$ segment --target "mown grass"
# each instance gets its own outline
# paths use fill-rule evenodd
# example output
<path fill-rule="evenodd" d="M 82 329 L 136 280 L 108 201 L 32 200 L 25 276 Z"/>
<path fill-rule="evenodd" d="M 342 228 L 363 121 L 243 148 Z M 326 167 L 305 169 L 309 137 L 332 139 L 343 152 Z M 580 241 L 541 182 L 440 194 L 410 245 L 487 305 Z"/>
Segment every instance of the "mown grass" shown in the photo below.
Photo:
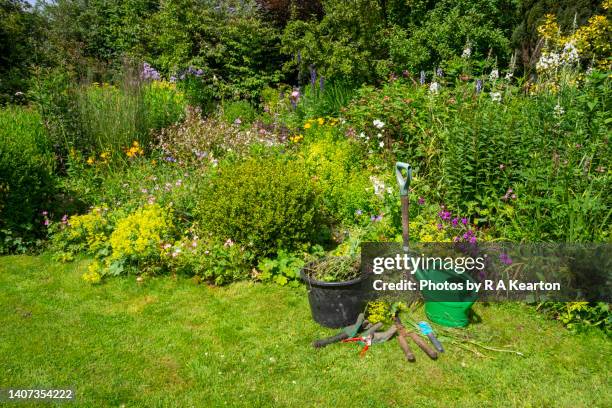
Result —
<path fill-rule="evenodd" d="M 113 279 L 99 286 L 91 286 L 79 279 L 89 261 L 83 260 L 67 265 L 54 264 L 48 257 L 11 256 L 0 259 L 0 387 L 75 387 L 77 395 L 75 406 L 178 407 L 197 406 L 333 406 L 337 407 L 478 406 L 612 406 L 612 385 L 610 379 L 612 343 L 598 331 L 576 336 L 525 306 L 513 304 L 475 306 L 483 322 L 469 327 L 468 332 L 491 345 L 508 347 L 521 351 L 525 356 L 484 351 L 485 358 L 446 342 L 447 352 L 437 361 L 430 361 L 417 349 L 417 363 L 406 363 L 395 340 L 371 349 L 363 359 L 358 358 L 356 345 L 340 344 L 316 351 L 309 345 L 313 339 L 335 332 L 319 327 L 310 317 L 305 288 L 295 289 L 246 282 L 220 288 L 197 285 L 185 278 L 160 277 L 138 284 L 133 277 Z"/>

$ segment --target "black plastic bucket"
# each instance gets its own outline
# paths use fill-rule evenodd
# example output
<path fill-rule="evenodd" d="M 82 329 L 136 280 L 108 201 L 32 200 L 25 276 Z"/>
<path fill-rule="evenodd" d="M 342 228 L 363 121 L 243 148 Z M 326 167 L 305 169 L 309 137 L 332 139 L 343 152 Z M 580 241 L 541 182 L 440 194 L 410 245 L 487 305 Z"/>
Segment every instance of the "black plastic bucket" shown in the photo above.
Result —
<path fill-rule="evenodd" d="M 313 319 L 318 323 L 326 327 L 333 328 L 339 328 L 354 324 L 359 314 L 364 311 L 368 298 L 368 275 L 363 275 L 353 280 L 342 282 L 325 282 L 316 280 L 309 277 L 305 272 L 310 265 L 306 265 L 300 273 L 308 288 L 308 294 L 311 311 Z"/>

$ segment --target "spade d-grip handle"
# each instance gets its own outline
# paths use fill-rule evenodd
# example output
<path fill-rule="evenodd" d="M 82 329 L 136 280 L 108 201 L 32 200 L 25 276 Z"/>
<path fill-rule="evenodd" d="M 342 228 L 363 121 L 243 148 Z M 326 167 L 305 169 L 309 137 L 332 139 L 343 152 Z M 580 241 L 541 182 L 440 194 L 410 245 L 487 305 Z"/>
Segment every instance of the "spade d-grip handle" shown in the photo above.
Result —
<path fill-rule="evenodd" d="M 412 177 L 412 169 L 410 164 L 402 162 L 397 162 L 396 164 L 395 171 L 396 177 L 398 184 L 401 196 L 407 196 L 409 191 L 410 184 Z M 405 178 L 403 172 L 404 170 L 406 174 Z"/>

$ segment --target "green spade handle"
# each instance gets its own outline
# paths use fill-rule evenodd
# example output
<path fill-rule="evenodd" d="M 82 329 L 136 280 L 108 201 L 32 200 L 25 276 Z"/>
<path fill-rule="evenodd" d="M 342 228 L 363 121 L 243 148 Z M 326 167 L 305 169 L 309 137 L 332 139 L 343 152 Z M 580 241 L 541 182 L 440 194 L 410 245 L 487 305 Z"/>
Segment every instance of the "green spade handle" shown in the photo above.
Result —
<path fill-rule="evenodd" d="M 395 168 L 395 172 L 401 196 L 407 196 L 409 191 L 410 184 L 412 177 L 412 169 L 409 163 L 397 162 Z M 407 177 L 404 177 L 402 171 L 405 171 Z"/>

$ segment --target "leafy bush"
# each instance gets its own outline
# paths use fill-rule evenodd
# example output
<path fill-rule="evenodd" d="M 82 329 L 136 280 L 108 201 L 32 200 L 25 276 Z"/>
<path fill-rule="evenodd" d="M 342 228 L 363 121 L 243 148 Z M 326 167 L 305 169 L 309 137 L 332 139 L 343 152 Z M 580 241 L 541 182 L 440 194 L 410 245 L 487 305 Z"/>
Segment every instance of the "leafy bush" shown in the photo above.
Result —
<path fill-rule="evenodd" d="M 263 157 L 258 159 L 250 158 L 238 163 L 221 163 L 216 174 L 201 191 L 197 217 L 203 230 L 211 233 L 221 241 L 230 239 L 242 245 L 259 257 L 271 254 L 279 248 L 291 250 L 314 239 L 319 228 L 318 223 L 320 217 L 315 190 L 303 167 L 297 163 L 273 157 Z"/>
<path fill-rule="evenodd" d="M 261 89 L 270 84 L 278 82 L 281 78 L 279 66 L 282 61 L 279 54 L 279 37 L 277 29 L 259 17 L 257 6 L 253 1 L 237 2 L 224 1 L 216 3 L 203 3 L 181 0 L 167 1 L 146 23 L 148 37 L 144 46 L 146 54 L 151 56 L 153 62 L 165 72 L 179 77 L 183 68 L 192 66 L 202 70 L 205 77 L 189 85 L 202 102 L 206 102 L 211 92 L 215 99 L 232 98 L 256 99 Z"/>
<path fill-rule="evenodd" d="M 263 282 L 273 282 L 282 286 L 287 285 L 294 287 L 298 286 L 300 282 L 300 270 L 304 265 L 304 261 L 299 256 L 280 249 L 277 254 L 276 258 L 266 258 L 261 260 L 258 265 L 258 268 L 261 273 L 256 277 Z"/>
<path fill-rule="evenodd" d="M 0 253 L 13 249 L 17 246 L 24 250 L 24 244 L 42 236 L 43 219 L 42 211 L 50 210 L 55 190 L 54 159 L 40 116 L 37 112 L 20 108 L 7 108 L 0 111 Z"/>
<path fill-rule="evenodd" d="M 505 0 L 484 0 L 472 1 L 468 0 L 454 1 L 446 0 L 436 2 L 433 8 L 427 12 L 420 24 L 414 28 L 395 28 L 390 37 L 390 47 L 391 60 L 396 70 L 406 69 L 415 71 L 426 69 L 433 66 L 446 66 L 452 61 L 461 56 L 467 44 L 472 56 L 478 59 L 495 58 L 500 64 L 506 62 L 511 52 L 509 39 L 517 18 L 516 6 L 513 2 Z"/>
<path fill-rule="evenodd" d="M 42 35 L 43 22 L 41 16 L 37 13 L 33 12 L 32 7 L 27 1 L 0 1 L 0 36 L 1 40 L 0 47 L 0 107 L 8 102 L 22 103 L 25 99 L 25 94 L 28 84 L 28 80 L 31 75 L 31 65 L 41 58 L 41 48 L 37 46 L 39 39 Z"/>
<path fill-rule="evenodd" d="M 383 151 L 393 148 L 398 155 L 398 159 L 410 162 L 414 166 L 418 163 L 419 172 L 423 175 L 432 159 L 437 147 L 437 138 L 432 128 L 433 124 L 433 110 L 439 110 L 435 100 L 430 97 L 426 86 L 416 86 L 409 82 L 402 80 L 395 80 L 384 84 L 381 89 L 367 86 L 360 89 L 352 103 L 348 106 L 344 114 L 347 120 L 347 134 L 363 143 L 370 149 L 374 151 Z"/>

